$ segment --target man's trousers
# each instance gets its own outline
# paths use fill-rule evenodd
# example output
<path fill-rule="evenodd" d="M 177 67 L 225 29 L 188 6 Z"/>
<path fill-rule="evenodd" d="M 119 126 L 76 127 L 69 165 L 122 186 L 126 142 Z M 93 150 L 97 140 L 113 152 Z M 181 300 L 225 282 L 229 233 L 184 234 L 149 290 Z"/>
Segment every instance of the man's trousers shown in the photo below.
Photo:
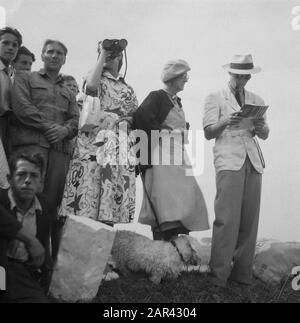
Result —
<path fill-rule="evenodd" d="M 7 291 L 0 293 L 0 302 L 13 303 L 50 303 L 46 295 L 46 291 L 44 291 L 35 278 L 33 269 L 18 261 L 9 260 L 7 270 Z"/>
<path fill-rule="evenodd" d="M 210 266 L 213 278 L 218 285 L 225 286 L 228 278 L 246 284 L 251 284 L 253 262 L 254 258 L 257 234 L 259 218 L 261 190 L 262 175 L 255 170 L 247 156 L 243 167 L 237 171 L 224 170 L 217 173 L 216 180 L 217 191 L 215 201 L 215 219 L 213 227 L 213 234 Z"/>

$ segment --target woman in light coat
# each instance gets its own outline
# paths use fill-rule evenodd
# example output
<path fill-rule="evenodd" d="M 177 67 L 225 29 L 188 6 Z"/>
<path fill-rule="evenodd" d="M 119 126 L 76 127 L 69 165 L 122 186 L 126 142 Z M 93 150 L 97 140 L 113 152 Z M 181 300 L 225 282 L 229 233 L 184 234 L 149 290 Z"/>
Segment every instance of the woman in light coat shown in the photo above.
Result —
<path fill-rule="evenodd" d="M 187 127 L 185 116 L 178 93 L 183 90 L 188 78 L 189 65 L 183 59 L 167 62 L 162 73 L 163 89 L 153 91 L 148 95 L 134 115 L 134 124 L 135 128 L 143 130 L 148 134 L 148 144 L 151 144 L 151 130 L 157 130 L 162 138 L 155 146 L 151 146 L 148 151 L 151 155 L 151 162 L 152 166 L 145 169 L 142 175 L 145 184 L 143 201 L 139 217 L 139 223 L 151 225 L 154 239 L 172 240 L 179 234 L 209 229 L 207 209 L 202 193 L 194 177 L 187 175 L 188 161 L 184 146 L 185 142 L 185 131 Z M 170 136 L 174 138 L 174 142 L 170 141 L 170 147 L 164 147 L 164 139 L 170 140 Z M 161 149 L 162 159 L 158 156 Z"/>

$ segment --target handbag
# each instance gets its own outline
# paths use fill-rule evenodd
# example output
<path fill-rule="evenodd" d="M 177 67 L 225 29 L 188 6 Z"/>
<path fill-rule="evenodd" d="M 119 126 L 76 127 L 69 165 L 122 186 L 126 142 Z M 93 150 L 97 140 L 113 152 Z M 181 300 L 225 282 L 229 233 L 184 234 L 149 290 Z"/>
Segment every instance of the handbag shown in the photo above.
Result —
<path fill-rule="evenodd" d="M 79 124 L 79 129 L 82 130 L 87 127 L 94 126 L 98 126 L 100 121 L 101 115 L 101 106 L 99 97 L 97 96 L 94 97 L 86 94 L 84 95 L 82 109 L 80 113 Z"/>

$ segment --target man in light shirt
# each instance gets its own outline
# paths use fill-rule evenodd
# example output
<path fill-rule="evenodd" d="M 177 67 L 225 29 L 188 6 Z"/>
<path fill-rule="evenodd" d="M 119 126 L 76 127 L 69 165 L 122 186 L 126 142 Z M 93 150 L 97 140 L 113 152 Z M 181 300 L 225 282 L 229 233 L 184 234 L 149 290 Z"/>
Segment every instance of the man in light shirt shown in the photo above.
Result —
<path fill-rule="evenodd" d="M 213 234 L 210 266 L 211 270 L 210 279 L 214 285 L 225 287 L 228 279 L 247 285 L 251 283 L 252 270 L 259 219 L 262 174 L 265 165 L 261 150 L 256 138 L 267 139 L 269 134 L 269 128 L 266 122 L 266 114 L 261 118 L 254 119 L 248 118 L 242 118 L 239 114 L 241 107 L 246 104 L 263 106 L 265 102 L 257 95 L 245 90 L 245 86 L 250 79 L 252 74 L 260 71 L 260 67 L 255 67 L 251 55 L 235 55 L 230 64 L 222 66 L 229 72 L 229 85 L 224 89 L 207 97 L 205 101 L 203 123 L 206 140 L 215 139 L 214 154 L 214 161 L 216 173 L 216 181 L 217 191 L 215 201 L 215 219 L 213 227 Z"/>
<path fill-rule="evenodd" d="M 0 137 L 7 153 L 8 148 L 7 143 L 8 119 L 11 112 L 11 90 L 12 84 L 11 79 L 12 71 L 10 66 L 11 62 L 15 59 L 18 49 L 22 43 L 22 37 L 18 30 L 8 27 L 0 29 Z"/>

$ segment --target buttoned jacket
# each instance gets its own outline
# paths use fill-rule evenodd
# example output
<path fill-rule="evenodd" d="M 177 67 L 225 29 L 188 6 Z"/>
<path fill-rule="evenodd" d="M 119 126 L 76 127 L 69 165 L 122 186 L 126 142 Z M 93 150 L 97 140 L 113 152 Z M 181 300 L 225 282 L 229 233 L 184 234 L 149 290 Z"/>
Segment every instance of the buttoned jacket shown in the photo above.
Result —
<path fill-rule="evenodd" d="M 227 126 L 223 132 L 216 138 L 213 150 L 214 156 L 214 163 L 216 172 L 223 170 L 231 170 L 235 171 L 240 169 L 243 165 L 247 155 L 257 172 L 262 173 L 265 166 L 264 163 L 264 159 L 254 131 L 253 121 L 249 118 L 245 118 L 236 126 Z M 208 126 L 215 124 L 223 118 L 227 117 L 231 114 L 240 110 L 240 107 L 229 87 L 212 94 L 205 98 L 203 124 L 204 129 Z M 245 104 L 260 105 L 264 105 L 263 99 L 251 92 L 245 90 Z"/>
<path fill-rule="evenodd" d="M 14 146 L 27 145 L 38 145 L 45 148 L 54 148 L 59 151 L 69 153 L 73 152 L 70 140 L 77 134 L 79 114 L 75 96 L 64 85 L 60 75 L 55 83 L 52 81 L 44 70 L 36 72 L 28 72 L 16 73 L 12 90 L 12 107 L 15 118 L 11 119 L 10 136 L 12 149 Z M 55 124 L 63 126 L 68 130 L 68 135 L 61 141 L 52 145 L 48 141 L 44 134 Z"/>
<path fill-rule="evenodd" d="M 8 190 L 0 189 L 0 265 L 6 268 L 7 264 L 7 260 L 6 253 L 9 240 L 14 240 L 17 233 L 22 227 L 22 225 L 17 219 L 16 210 L 11 210 L 11 205 L 10 201 L 8 197 Z M 52 267 L 52 261 L 50 255 L 50 239 L 51 217 L 49 214 L 49 206 L 46 197 L 38 193 L 37 197 L 42 207 L 42 211 L 36 210 L 36 217 L 37 231 L 36 238 L 38 239 L 45 249 L 45 262 L 41 268 L 43 272 L 49 271 Z"/>

